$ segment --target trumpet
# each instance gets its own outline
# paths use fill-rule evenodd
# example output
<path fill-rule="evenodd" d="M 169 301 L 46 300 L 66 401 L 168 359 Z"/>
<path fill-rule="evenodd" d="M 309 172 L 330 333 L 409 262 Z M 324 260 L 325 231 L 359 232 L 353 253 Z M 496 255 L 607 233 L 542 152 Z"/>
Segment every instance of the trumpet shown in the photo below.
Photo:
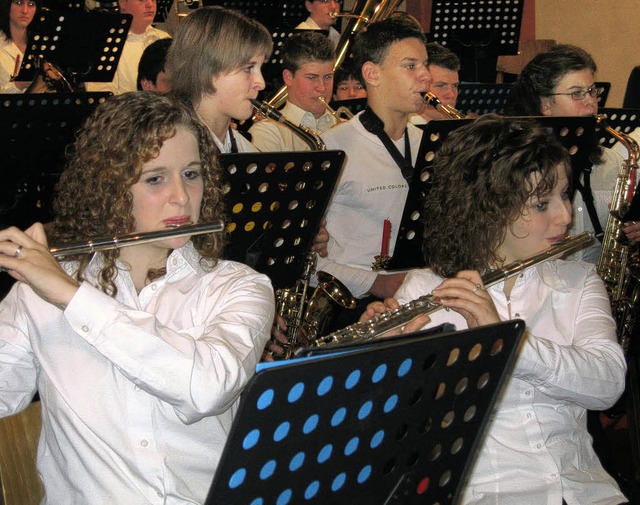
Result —
<path fill-rule="evenodd" d="M 453 107 L 445 104 L 440 101 L 433 92 L 427 92 L 423 97 L 423 102 L 428 105 L 434 108 L 440 112 L 445 116 L 450 119 L 463 119 L 467 116 Z"/>
<path fill-rule="evenodd" d="M 318 99 L 324 106 L 329 113 L 339 122 L 343 122 L 348 120 L 354 117 L 354 114 L 345 106 L 340 106 L 336 111 L 328 104 L 323 96 L 319 96 Z"/>
<path fill-rule="evenodd" d="M 176 238 L 199 235 L 209 233 L 221 232 L 225 229 L 224 220 L 216 220 L 211 222 L 182 225 L 156 231 L 144 232 L 137 232 L 120 236 L 110 237 L 102 237 L 81 241 L 64 243 L 58 246 L 51 247 L 49 251 L 55 258 L 83 254 L 89 254 L 100 251 L 110 250 L 162 240 L 168 238 Z"/>

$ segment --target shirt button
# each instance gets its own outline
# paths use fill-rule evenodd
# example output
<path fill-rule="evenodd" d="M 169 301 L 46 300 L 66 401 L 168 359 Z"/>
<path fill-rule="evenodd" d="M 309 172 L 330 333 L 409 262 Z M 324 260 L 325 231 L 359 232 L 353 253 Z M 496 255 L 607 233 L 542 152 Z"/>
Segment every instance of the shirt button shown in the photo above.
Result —
<path fill-rule="evenodd" d="M 148 445 L 148 441 L 144 439 L 141 442 L 141 444 L 143 447 L 147 447 Z"/>
<path fill-rule="evenodd" d="M 140 391 L 140 387 L 136 385 L 135 387 L 134 385 L 134 390 L 136 391 Z"/>
<path fill-rule="evenodd" d="M 176 258 L 173 258 L 172 261 L 172 265 L 175 265 L 173 266 L 177 265 L 178 262 Z"/>
<path fill-rule="evenodd" d="M 160 491 L 158 491 L 157 494 L 157 496 L 161 498 L 163 497 L 163 493 Z"/>
<path fill-rule="evenodd" d="M 543 447 L 543 444 L 541 443 L 537 443 L 536 446 L 539 450 L 540 449 Z"/>
<path fill-rule="evenodd" d="M 532 391 L 528 390 L 524 392 L 525 396 L 531 396 L 531 392 Z"/>
<path fill-rule="evenodd" d="M 526 416 L 527 419 L 531 419 L 533 417 L 531 413 L 527 413 Z"/>
<path fill-rule="evenodd" d="M 151 288 L 153 291 L 157 290 L 157 286 L 156 284 L 152 284 L 151 287 Z"/>
<path fill-rule="evenodd" d="M 83 332 L 87 332 L 89 331 L 89 327 L 85 325 L 83 327 L 82 325 L 82 330 Z"/>

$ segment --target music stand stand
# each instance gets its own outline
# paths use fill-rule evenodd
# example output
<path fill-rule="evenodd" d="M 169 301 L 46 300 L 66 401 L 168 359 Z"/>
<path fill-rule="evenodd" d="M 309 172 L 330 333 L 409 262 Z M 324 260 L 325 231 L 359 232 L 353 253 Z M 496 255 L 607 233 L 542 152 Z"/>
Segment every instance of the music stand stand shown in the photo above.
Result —
<path fill-rule="evenodd" d="M 493 83 L 461 83 L 458 88 L 459 92 L 456 104 L 456 109 L 465 114 L 472 114 L 481 115 L 491 113 L 504 114 L 509 94 L 512 88 L 511 84 Z"/>
<path fill-rule="evenodd" d="M 429 39 L 447 47 L 457 54 L 461 62 L 460 76 L 462 81 L 483 82 L 496 82 L 497 55 L 517 54 L 522 20 L 523 0 L 503 0 L 499 3 L 492 0 L 433 0 Z"/>
<path fill-rule="evenodd" d="M 40 11 L 32 23 L 32 34 L 16 81 L 32 81 L 35 75 L 35 61 L 39 58 L 56 65 L 64 74 L 75 90 L 80 82 L 109 82 L 113 80 L 132 19 L 131 14 Z"/>
<path fill-rule="evenodd" d="M 51 203 L 54 187 L 65 162 L 65 149 L 74 139 L 75 134 L 86 118 L 111 93 L 70 93 L 66 94 L 39 94 L 27 95 L 19 94 L 1 95 L 0 106 L 0 156 L 3 160 L 3 188 L 0 192 L 0 227 L 4 228 L 11 225 L 24 228 L 36 221 L 47 222 L 52 218 Z"/>
<path fill-rule="evenodd" d="M 394 249 L 394 256 L 386 263 L 385 270 L 402 270 L 426 266 L 422 251 L 422 245 L 425 227 L 428 223 L 429 216 L 424 215 L 424 201 L 429 190 L 430 180 L 433 173 L 433 162 L 443 142 L 453 130 L 474 120 L 472 119 L 462 119 L 458 120 L 443 120 L 431 121 L 425 125 L 418 125 L 424 130 L 414 173 L 410 185 Z M 570 154 L 574 179 L 578 178 L 582 169 L 591 165 L 589 158 L 589 144 L 595 141 L 593 137 L 596 121 L 595 117 L 532 117 L 546 128 L 554 131 L 559 140 Z"/>
<path fill-rule="evenodd" d="M 230 244 L 226 247 L 225 257 L 247 264 L 256 270 L 269 276 L 275 289 L 291 287 L 299 277 L 303 269 L 305 259 L 319 226 L 344 161 L 344 151 L 329 151 L 223 154 L 220 158 L 225 178 L 229 223 L 227 227 Z"/>
<path fill-rule="evenodd" d="M 516 355 L 515 351 L 524 330 L 524 322 L 516 320 L 472 330 L 431 334 L 429 330 L 388 341 L 378 340 L 354 347 L 350 351 L 280 362 L 260 369 L 244 390 L 239 408 L 205 505 L 300 504 L 387 504 L 408 505 L 430 503 L 455 504 L 481 438 L 481 434 L 498 392 Z"/>

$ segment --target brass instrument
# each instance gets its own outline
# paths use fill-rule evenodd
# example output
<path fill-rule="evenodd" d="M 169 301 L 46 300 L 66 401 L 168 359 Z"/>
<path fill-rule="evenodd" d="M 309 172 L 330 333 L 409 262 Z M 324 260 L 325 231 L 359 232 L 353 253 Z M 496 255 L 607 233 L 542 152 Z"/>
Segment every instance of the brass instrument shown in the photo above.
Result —
<path fill-rule="evenodd" d="M 292 357 L 295 350 L 305 345 L 309 345 L 326 330 L 327 326 L 333 319 L 338 308 L 355 309 L 356 301 L 347 288 L 333 276 L 323 271 L 318 271 L 316 275 L 319 282 L 312 294 L 308 297 L 309 285 L 316 263 L 316 254 L 309 252 L 306 258 L 303 273 L 296 283 L 293 289 L 287 288 L 276 290 L 276 311 L 287 323 L 287 343 L 283 344 L 272 337 L 272 342 L 282 347 L 284 351 L 282 355 L 272 354 L 275 359 L 288 359 Z"/>
<path fill-rule="evenodd" d="M 326 146 L 324 142 L 316 132 L 305 126 L 296 124 L 292 122 L 276 109 L 267 103 L 252 99 L 251 101 L 258 112 L 266 117 L 283 124 L 289 128 L 297 135 L 308 144 L 311 150 L 325 150 Z"/>
<path fill-rule="evenodd" d="M 431 314 L 439 310 L 443 307 L 434 295 L 428 294 L 406 304 L 397 309 L 380 314 L 367 321 L 356 323 L 345 328 L 310 342 L 310 347 L 318 347 L 333 344 L 348 344 L 362 342 L 377 338 L 394 329 L 403 326 L 417 316 Z M 499 282 L 514 276 L 526 269 L 545 261 L 558 258 L 574 250 L 590 244 L 594 238 L 587 231 L 576 236 L 570 237 L 542 252 L 527 259 L 511 263 L 503 267 L 489 272 L 482 277 L 482 281 L 485 287 L 489 287 Z"/>
<path fill-rule="evenodd" d="M 631 251 L 622 230 L 630 204 L 635 192 L 635 178 L 637 173 L 640 148 L 637 142 L 625 133 L 618 131 L 606 124 L 604 116 L 597 116 L 598 123 L 602 123 L 608 132 L 618 140 L 627 150 L 628 155 L 618 175 L 611 202 L 609 215 L 602 243 L 602 249 L 596 269 L 604 282 L 611 300 L 612 312 L 617 324 L 618 340 L 627 353 L 639 306 L 640 290 L 640 258 L 637 247 Z"/>
<path fill-rule="evenodd" d="M 35 77 L 29 86 L 25 89 L 25 94 L 46 93 L 70 93 L 74 91 L 73 87 L 58 67 L 38 56 L 34 60 Z"/>
<path fill-rule="evenodd" d="M 62 257 L 83 254 L 88 254 L 100 251 L 116 249 L 123 247 L 132 246 L 162 240 L 168 238 L 177 238 L 187 236 L 193 236 L 208 233 L 222 232 L 225 229 L 224 220 L 216 220 L 211 222 L 183 225 L 156 231 L 144 232 L 139 232 L 113 237 L 104 237 L 94 238 L 82 241 L 65 243 L 58 246 L 50 247 L 50 253 L 56 257 Z"/>
<path fill-rule="evenodd" d="M 327 111 L 339 122 L 347 121 L 355 116 L 346 106 L 341 106 L 335 111 L 326 101 L 323 96 L 318 97 L 318 99 L 324 106 Z"/>
<path fill-rule="evenodd" d="M 436 109 L 446 117 L 450 119 L 463 119 L 467 116 L 453 107 L 445 104 L 440 101 L 433 92 L 427 92 L 423 97 L 423 102 L 428 105 Z"/>
<path fill-rule="evenodd" d="M 356 34 L 370 23 L 382 20 L 388 17 L 395 11 L 402 0 L 355 0 L 352 12 L 339 14 L 335 13 L 332 17 L 343 17 L 349 19 L 345 27 L 336 47 L 336 58 L 334 66 L 334 70 L 340 66 L 348 55 L 351 43 Z M 273 107 L 278 108 L 282 106 L 288 97 L 287 87 L 283 85 L 267 103 L 269 105 Z"/>

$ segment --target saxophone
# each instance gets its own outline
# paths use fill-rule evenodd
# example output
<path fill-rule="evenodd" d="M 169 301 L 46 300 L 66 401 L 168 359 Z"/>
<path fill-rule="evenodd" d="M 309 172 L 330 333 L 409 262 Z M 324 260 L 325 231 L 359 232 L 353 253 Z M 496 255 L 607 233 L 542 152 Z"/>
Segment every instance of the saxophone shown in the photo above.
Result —
<path fill-rule="evenodd" d="M 329 334 L 310 343 L 309 347 L 319 347 L 327 345 L 361 343 L 380 337 L 394 329 L 401 327 L 419 315 L 429 315 L 443 308 L 438 299 L 431 294 L 427 294 L 400 307 L 375 316 L 368 321 L 358 322 L 343 329 Z M 524 270 L 542 262 L 558 258 L 570 252 L 588 245 L 593 241 L 592 235 L 586 231 L 573 237 L 569 237 L 546 250 L 529 258 L 511 263 L 501 268 L 489 272 L 482 276 L 482 282 L 486 288 L 499 282 L 519 274 Z M 299 349 L 298 354 L 303 353 Z"/>
<path fill-rule="evenodd" d="M 597 116 L 598 122 L 604 124 L 606 130 L 624 146 L 628 155 L 618 175 L 612 198 L 609 215 L 602 243 L 602 248 L 597 267 L 598 272 L 604 282 L 611 301 L 612 313 L 617 324 L 618 339 L 626 354 L 629 347 L 632 332 L 636 322 L 640 292 L 640 259 L 637 248 L 631 248 L 623 235 L 622 228 L 627 216 L 631 201 L 634 197 L 640 149 L 637 142 L 625 133 L 618 131 L 606 124 L 604 116 Z"/>
<path fill-rule="evenodd" d="M 426 92 L 423 97 L 423 101 L 425 104 L 434 108 L 449 119 L 465 119 L 466 115 L 459 111 L 454 107 L 447 105 L 443 103 L 431 92 Z"/>
<path fill-rule="evenodd" d="M 293 289 L 289 288 L 278 289 L 275 294 L 276 302 L 276 312 L 287 322 L 287 343 L 278 342 L 272 335 L 271 341 L 276 345 L 283 347 L 284 351 L 282 355 L 271 354 L 274 359 L 288 359 L 292 357 L 295 350 L 301 347 L 311 345 L 327 328 L 339 308 L 355 309 L 356 300 L 342 283 L 332 275 L 322 271 L 317 271 L 316 276 L 319 282 L 312 295 L 308 298 L 309 285 L 316 263 L 316 255 L 311 252 L 307 254 L 302 275 L 297 281 Z"/>

